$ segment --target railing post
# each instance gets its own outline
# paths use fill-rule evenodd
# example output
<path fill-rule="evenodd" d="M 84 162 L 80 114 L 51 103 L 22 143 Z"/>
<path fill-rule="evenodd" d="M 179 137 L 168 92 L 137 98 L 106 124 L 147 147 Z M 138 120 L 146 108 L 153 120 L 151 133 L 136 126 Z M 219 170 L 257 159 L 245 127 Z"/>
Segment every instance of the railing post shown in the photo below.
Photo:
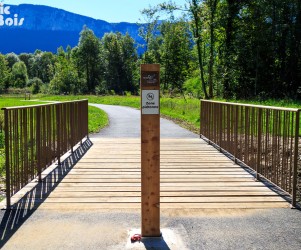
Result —
<path fill-rule="evenodd" d="M 200 100 L 200 138 L 202 138 L 202 100 Z"/>
<path fill-rule="evenodd" d="M 75 138 L 74 128 L 75 124 L 74 113 L 74 109 L 75 103 L 71 103 L 69 104 L 70 110 L 69 109 L 70 113 L 70 141 L 71 151 L 72 155 L 74 152 L 74 148 L 73 148 L 75 143 L 74 136 Z"/>
<path fill-rule="evenodd" d="M 292 207 L 296 207 L 297 185 L 297 176 L 298 170 L 297 172 L 298 164 L 298 151 L 299 153 L 298 147 L 299 137 L 300 119 L 300 111 L 299 109 L 296 113 L 296 119 L 295 134 L 294 153 L 294 163 L 293 170 L 292 195 Z"/>
<path fill-rule="evenodd" d="M 235 120 L 234 129 L 234 145 L 235 143 L 234 148 L 234 163 L 237 164 L 237 157 L 238 151 L 237 153 L 238 137 L 238 120 L 239 112 L 239 108 L 238 106 L 234 106 L 234 110 L 231 111 L 235 111 L 235 116 L 232 112 L 232 117 L 235 117 L 234 122 Z M 228 149 L 229 151 L 229 146 Z"/>
<path fill-rule="evenodd" d="M 10 163 L 9 154 L 9 117 L 8 112 L 10 112 L 6 109 L 2 109 L 4 110 L 4 123 L 5 141 L 5 146 L 6 164 L 6 203 L 7 209 L 10 209 L 11 205 L 11 194 L 10 173 L 10 166 L 9 161 Z"/>
<path fill-rule="evenodd" d="M 262 135 L 261 137 L 262 131 L 262 110 L 260 107 L 258 110 L 258 133 L 257 150 L 257 155 L 256 172 L 256 180 L 259 180 L 260 178 L 259 174 L 260 170 L 261 158 L 261 141 Z"/>
<path fill-rule="evenodd" d="M 41 172 L 42 167 L 41 164 L 41 110 L 42 109 L 38 108 L 36 110 L 36 143 L 37 161 L 37 165 L 38 177 L 38 181 L 40 182 L 42 181 Z"/>
<path fill-rule="evenodd" d="M 221 104 L 219 104 L 219 119 L 218 123 L 219 135 L 219 151 L 222 152 L 222 148 L 223 142 L 222 143 L 223 129 L 222 122 L 224 117 L 223 114 L 223 105 Z"/>
<path fill-rule="evenodd" d="M 61 140 L 62 142 L 61 133 L 61 104 L 57 104 L 56 107 L 56 126 L 57 142 L 57 153 L 58 165 L 61 165 L 60 157 L 61 149 Z"/>

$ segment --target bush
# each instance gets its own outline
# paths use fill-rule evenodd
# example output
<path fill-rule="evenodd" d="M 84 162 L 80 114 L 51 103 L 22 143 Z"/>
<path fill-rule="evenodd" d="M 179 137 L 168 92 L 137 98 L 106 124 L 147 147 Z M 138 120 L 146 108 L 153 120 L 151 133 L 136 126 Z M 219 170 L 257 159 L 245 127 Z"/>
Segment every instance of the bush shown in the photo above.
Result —
<path fill-rule="evenodd" d="M 25 89 L 23 88 L 11 88 L 11 87 L 7 89 L 7 94 L 10 95 L 18 95 L 23 94 L 25 93 Z"/>
<path fill-rule="evenodd" d="M 46 95 L 50 94 L 49 84 L 42 84 L 40 88 L 40 93 Z"/>
<path fill-rule="evenodd" d="M 0 176 L 2 177 L 4 175 L 5 167 L 5 157 L 4 144 L 5 146 L 4 137 L 4 133 L 2 132 L 0 132 Z"/>
<path fill-rule="evenodd" d="M 27 84 L 27 86 L 31 88 L 32 95 L 33 94 L 38 94 L 40 91 L 40 89 L 43 84 L 42 80 L 36 77 L 33 77 L 35 78 L 29 80 Z"/>
<path fill-rule="evenodd" d="M 0 113 L 0 133 L 2 133 L 4 128 L 4 114 L 2 113 Z"/>
<path fill-rule="evenodd" d="M 202 88 L 201 87 L 201 83 L 199 77 L 194 77 L 194 78 L 187 80 L 184 84 L 185 93 L 189 95 L 199 99 L 203 94 Z"/>
<path fill-rule="evenodd" d="M 4 132 L 0 132 L 0 149 L 3 149 L 5 144 L 4 139 Z"/>
<path fill-rule="evenodd" d="M 0 149 L 0 176 L 3 177 L 5 172 L 5 154 L 4 149 Z"/>

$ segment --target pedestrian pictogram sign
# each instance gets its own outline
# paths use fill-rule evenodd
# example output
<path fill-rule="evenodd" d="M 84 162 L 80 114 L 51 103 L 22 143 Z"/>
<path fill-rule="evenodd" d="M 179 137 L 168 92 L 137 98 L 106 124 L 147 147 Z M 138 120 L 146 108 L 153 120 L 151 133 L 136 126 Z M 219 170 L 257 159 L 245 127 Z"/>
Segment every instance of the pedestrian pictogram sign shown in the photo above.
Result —
<path fill-rule="evenodd" d="M 159 90 L 142 90 L 141 99 L 142 99 L 141 104 L 142 111 L 142 115 L 149 114 L 153 114 L 158 115 L 159 113 Z"/>

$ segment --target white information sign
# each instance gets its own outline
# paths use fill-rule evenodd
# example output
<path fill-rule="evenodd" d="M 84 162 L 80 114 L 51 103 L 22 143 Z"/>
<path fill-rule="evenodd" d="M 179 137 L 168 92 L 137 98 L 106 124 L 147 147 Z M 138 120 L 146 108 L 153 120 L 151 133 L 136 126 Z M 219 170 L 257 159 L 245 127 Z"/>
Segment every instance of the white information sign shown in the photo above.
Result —
<path fill-rule="evenodd" d="M 142 114 L 145 115 L 149 114 L 151 115 L 156 114 L 160 114 L 159 111 L 159 90 L 142 90 L 142 99 L 141 103 L 142 109 Z"/>

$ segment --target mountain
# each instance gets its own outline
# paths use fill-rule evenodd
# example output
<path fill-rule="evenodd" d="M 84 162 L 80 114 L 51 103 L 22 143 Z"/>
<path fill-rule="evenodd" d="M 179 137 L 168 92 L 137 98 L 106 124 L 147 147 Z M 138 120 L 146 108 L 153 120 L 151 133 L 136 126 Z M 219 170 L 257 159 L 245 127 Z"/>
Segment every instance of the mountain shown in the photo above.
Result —
<path fill-rule="evenodd" d="M 58 47 L 63 46 L 65 49 L 69 44 L 72 48 L 77 45 L 79 40 L 79 35 L 84 25 L 93 30 L 96 36 L 100 38 L 107 32 L 120 32 L 124 34 L 127 32 L 135 39 L 136 43 L 143 43 L 138 34 L 139 25 L 137 24 L 123 22 L 121 23 L 109 23 L 102 20 L 98 20 L 59 9 L 40 5 L 22 4 L 20 5 L 5 5 L 6 6 L 10 6 L 9 10 L 10 14 L 0 12 L 0 36 L 0 53 L 5 54 L 11 52 L 18 54 L 25 52 L 28 53 L 32 53 L 37 49 L 44 51 L 56 52 Z"/>

